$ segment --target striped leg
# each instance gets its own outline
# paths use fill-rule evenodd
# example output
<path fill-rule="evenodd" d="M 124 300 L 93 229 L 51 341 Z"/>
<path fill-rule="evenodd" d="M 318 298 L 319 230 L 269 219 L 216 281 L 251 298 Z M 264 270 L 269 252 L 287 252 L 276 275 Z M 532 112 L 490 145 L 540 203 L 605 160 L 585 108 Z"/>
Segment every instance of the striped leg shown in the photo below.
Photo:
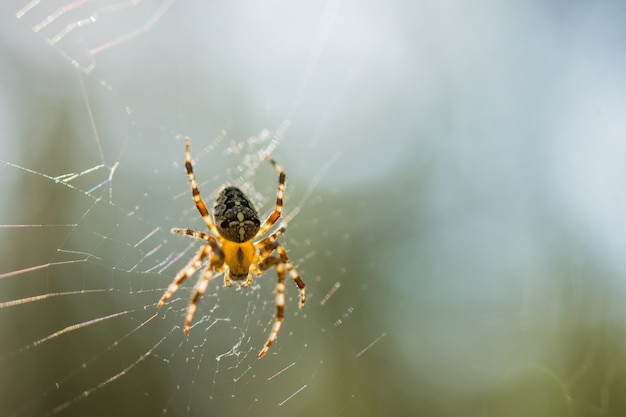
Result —
<path fill-rule="evenodd" d="M 194 315 L 197 308 L 197 302 L 202 295 L 204 294 L 210 283 L 213 273 L 215 261 L 216 256 L 214 255 L 211 259 L 208 267 L 204 270 L 202 275 L 196 284 L 189 304 L 187 308 L 185 322 L 185 326 L 184 331 L 188 336 L 191 323 Z"/>
<path fill-rule="evenodd" d="M 286 252 L 283 247 L 270 236 L 268 241 L 264 247 L 259 250 L 260 253 L 265 253 L 268 255 L 257 265 L 255 265 L 253 273 L 261 274 L 275 264 L 278 276 L 278 282 L 276 286 L 276 295 L 277 315 L 268 339 L 265 345 L 259 354 L 259 358 L 265 355 L 271 345 L 276 339 L 280 330 L 284 316 L 285 292 L 284 278 L 285 277 L 285 267 L 300 290 L 300 308 L 304 307 L 306 298 L 305 285 L 295 269 L 287 257 Z M 279 256 L 270 255 L 275 249 Z"/>
<path fill-rule="evenodd" d="M 172 228 L 171 232 L 175 234 L 181 234 L 191 236 L 206 241 L 211 248 L 216 257 L 215 262 L 214 271 L 219 272 L 223 271 L 224 267 L 224 253 L 214 237 L 207 233 L 197 231 L 192 229 L 188 229 Z"/>
<path fill-rule="evenodd" d="M 278 265 L 283 264 L 286 268 L 290 276 L 298 287 L 300 294 L 300 303 L 299 307 L 300 309 L 304 308 L 306 297 L 306 286 L 304 282 L 300 277 L 295 268 L 291 263 L 287 256 L 285 249 L 276 241 L 272 241 L 267 243 L 264 248 L 259 249 L 260 254 L 264 253 L 268 254 L 275 250 L 279 256 L 267 256 L 259 262 L 253 271 L 254 274 L 259 275 L 274 265 Z"/>
<path fill-rule="evenodd" d="M 306 293 L 305 284 L 287 257 L 285 249 L 279 244 L 276 249 L 282 261 L 285 265 L 290 276 L 298 287 L 299 288 L 300 302 L 299 307 L 300 309 L 304 308 L 306 299 Z"/>
<path fill-rule="evenodd" d="M 179 289 L 180 285 L 198 269 L 206 257 L 211 254 L 212 250 L 210 245 L 204 245 L 184 268 L 179 271 L 174 280 L 169 286 L 157 305 L 158 308 L 162 307 L 167 300 Z"/>
<path fill-rule="evenodd" d="M 269 156 L 265 159 L 271 163 L 279 174 L 279 178 L 276 202 L 275 208 L 268 218 L 262 226 L 256 236 L 260 236 L 267 232 L 276 222 L 280 218 L 283 208 L 283 199 L 285 187 L 286 175 L 283 169 Z"/>
<path fill-rule="evenodd" d="M 190 151 L 190 139 L 187 137 L 185 140 L 186 151 L 185 154 L 185 165 L 187 172 L 188 177 L 191 185 L 193 198 L 196 206 L 202 217 L 205 223 L 213 235 L 217 236 L 219 235 L 213 222 L 210 216 L 207 208 L 200 195 L 195 178 L 192 165 Z"/>
<path fill-rule="evenodd" d="M 267 352 L 272 344 L 276 339 L 281 327 L 284 315 L 284 310 L 285 298 L 284 291 L 285 293 L 284 278 L 285 272 L 283 263 L 279 263 L 276 267 L 278 276 L 278 281 L 276 287 L 276 300 L 277 312 L 276 319 L 273 325 L 268 339 L 263 348 L 258 355 L 259 358 L 263 357 Z"/>
<path fill-rule="evenodd" d="M 275 240 L 287 229 L 283 226 L 282 226 L 271 235 L 255 244 L 255 247 L 259 250 L 258 255 L 261 259 L 265 257 L 275 250 L 277 243 L 274 245 Z"/>
<path fill-rule="evenodd" d="M 188 229 L 172 228 L 171 231 L 174 234 L 181 234 L 190 236 L 210 242 L 217 244 L 216 240 L 214 237 L 207 233 L 197 231 L 192 229 Z"/>

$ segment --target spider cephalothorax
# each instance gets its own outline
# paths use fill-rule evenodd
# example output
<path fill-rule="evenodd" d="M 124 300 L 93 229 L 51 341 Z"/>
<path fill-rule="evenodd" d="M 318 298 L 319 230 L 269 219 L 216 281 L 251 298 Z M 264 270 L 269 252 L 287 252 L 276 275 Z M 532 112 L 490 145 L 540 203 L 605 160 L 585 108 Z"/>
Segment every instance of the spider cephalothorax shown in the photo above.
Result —
<path fill-rule="evenodd" d="M 228 268 L 224 276 L 225 285 L 230 286 L 231 280 L 244 281 L 241 286 L 247 286 L 252 283 L 254 275 L 259 275 L 272 266 L 276 266 L 278 281 L 276 285 L 276 299 L 277 311 L 276 318 L 267 341 L 258 357 L 263 356 L 276 339 L 284 317 L 285 292 L 284 279 L 286 270 L 299 288 L 300 294 L 300 309 L 305 305 L 305 285 L 287 256 L 285 249 L 276 240 L 285 230 L 284 226 L 257 242 L 252 241 L 267 233 L 280 217 L 282 212 L 285 183 L 285 172 L 273 159 L 266 157 L 279 174 L 279 181 L 275 209 L 261 226 L 258 214 L 251 202 L 241 190 L 232 186 L 225 187 L 218 195 L 215 206 L 215 223 L 211 218 L 197 188 L 190 155 L 190 142 L 187 137 L 186 142 L 186 157 L 185 164 L 195 204 L 210 232 L 209 233 L 188 229 L 172 229 L 172 233 L 183 234 L 201 239 L 206 242 L 184 268 L 180 270 L 158 303 L 159 308 L 174 294 L 185 280 L 199 269 L 204 261 L 208 258 L 208 264 L 195 286 L 187 308 L 184 331 L 187 335 L 197 306 L 198 300 L 206 290 L 213 274 L 221 272 Z"/>

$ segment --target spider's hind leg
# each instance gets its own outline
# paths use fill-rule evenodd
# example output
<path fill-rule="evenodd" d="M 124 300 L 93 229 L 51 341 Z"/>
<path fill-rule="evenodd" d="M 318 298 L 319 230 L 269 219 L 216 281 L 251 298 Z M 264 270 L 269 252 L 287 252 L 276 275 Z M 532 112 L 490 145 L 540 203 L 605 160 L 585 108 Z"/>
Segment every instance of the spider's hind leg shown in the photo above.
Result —
<path fill-rule="evenodd" d="M 276 339 L 281 328 L 284 317 L 285 292 L 284 279 L 284 264 L 278 263 L 276 267 L 278 276 L 278 281 L 276 285 L 276 298 L 277 314 L 269 336 L 264 346 L 257 356 L 260 358 L 266 354 L 270 347 Z"/>
<path fill-rule="evenodd" d="M 284 278 L 286 269 L 293 280 L 300 290 L 300 308 L 304 308 L 306 297 L 305 284 L 300 277 L 295 268 L 288 259 L 285 249 L 276 240 L 270 240 L 258 252 L 268 254 L 251 272 L 260 274 L 275 265 L 278 277 L 275 291 L 277 312 L 275 320 L 266 343 L 258 356 L 260 357 L 264 356 L 278 336 L 284 318 L 285 290 Z M 279 256 L 269 254 L 275 250 Z"/>

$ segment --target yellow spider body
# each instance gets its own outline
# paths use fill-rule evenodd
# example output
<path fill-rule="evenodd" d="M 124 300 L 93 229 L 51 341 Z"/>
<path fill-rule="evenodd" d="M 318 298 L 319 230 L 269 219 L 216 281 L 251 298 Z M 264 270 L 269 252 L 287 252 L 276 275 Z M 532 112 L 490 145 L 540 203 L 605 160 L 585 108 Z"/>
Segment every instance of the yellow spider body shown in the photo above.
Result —
<path fill-rule="evenodd" d="M 256 250 L 252 241 L 248 241 L 243 243 L 232 242 L 224 239 L 222 241 L 222 249 L 224 253 L 224 262 L 229 268 L 229 278 L 235 280 L 242 280 L 247 279 L 250 275 L 250 266 L 257 259 Z M 231 285 L 228 281 L 226 285 Z"/>

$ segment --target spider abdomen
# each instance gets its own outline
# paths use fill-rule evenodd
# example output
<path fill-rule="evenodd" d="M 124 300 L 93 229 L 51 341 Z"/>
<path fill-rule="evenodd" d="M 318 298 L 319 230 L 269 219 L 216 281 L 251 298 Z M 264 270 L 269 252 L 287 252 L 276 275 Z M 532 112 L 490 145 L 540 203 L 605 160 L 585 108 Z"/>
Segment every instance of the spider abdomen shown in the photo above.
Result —
<path fill-rule="evenodd" d="M 215 226 L 222 237 L 230 241 L 240 243 L 248 241 L 254 238 L 260 227 L 260 220 L 257 212 L 253 205 L 245 194 L 239 188 L 232 186 L 224 188 L 219 194 L 216 200 L 214 211 Z"/>

